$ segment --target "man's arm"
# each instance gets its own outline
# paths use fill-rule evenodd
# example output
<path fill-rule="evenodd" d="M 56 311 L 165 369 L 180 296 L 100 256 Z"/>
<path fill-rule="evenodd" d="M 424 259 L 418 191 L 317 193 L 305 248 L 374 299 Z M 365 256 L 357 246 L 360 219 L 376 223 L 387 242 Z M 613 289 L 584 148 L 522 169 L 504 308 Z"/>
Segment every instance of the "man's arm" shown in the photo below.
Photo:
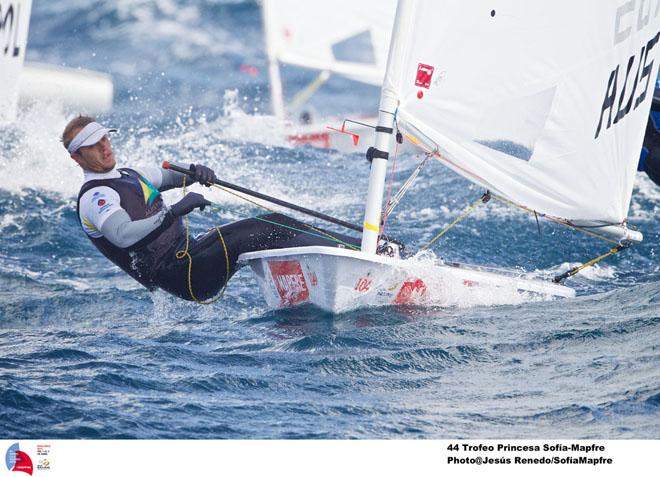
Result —
<path fill-rule="evenodd" d="M 120 248 L 137 248 L 152 241 L 178 218 L 189 213 L 196 208 L 203 210 L 205 206 L 211 204 L 201 194 L 189 193 L 169 209 L 163 209 L 153 216 L 143 219 L 133 221 L 124 209 L 118 209 L 105 219 L 100 228 L 101 234 L 114 245 Z"/>
<path fill-rule="evenodd" d="M 145 219 L 132 221 L 126 210 L 121 209 L 116 211 L 106 219 L 100 229 L 101 234 L 114 245 L 123 249 L 135 246 L 139 246 L 152 240 L 171 224 L 172 220 L 168 220 L 168 210 L 164 209 L 152 216 Z"/>
<path fill-rule="evenodd" d="M 179 188 L 183 186 L 183 182 L 187 175 L 172 170 L 166 169 L 160 169 L 162 176 L 161 186 L 159 188 L 160 191 L 164 191 L 169 190 L 175 188 Z M 190 184 L 194 182 L 190 179 L 186 180 L 186 184 Z"/>

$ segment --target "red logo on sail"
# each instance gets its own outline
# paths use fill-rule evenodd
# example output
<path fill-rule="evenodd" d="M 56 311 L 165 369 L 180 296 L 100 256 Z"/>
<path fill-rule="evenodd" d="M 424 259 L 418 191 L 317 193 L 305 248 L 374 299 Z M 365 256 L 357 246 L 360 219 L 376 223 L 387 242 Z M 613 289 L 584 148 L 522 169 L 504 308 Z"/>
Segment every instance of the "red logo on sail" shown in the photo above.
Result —
<path fill-rule="evenodd" d="M 415 85 L 421 87 L 428 89 L 430 88 L 432 78 L 434 70 L 434 67 L 426 64 L 419 63 L 418 66 L 416 78 Z"/>
<path fill-rule="evenodd" d="M 299 262 L 295 260 L 289 261 L 278 261 L 268 262 L 269 267 L 277 290 L 280 297 L 282 306 L 298 304 L 309 300 L 309 292 L 302 269 Z"/>

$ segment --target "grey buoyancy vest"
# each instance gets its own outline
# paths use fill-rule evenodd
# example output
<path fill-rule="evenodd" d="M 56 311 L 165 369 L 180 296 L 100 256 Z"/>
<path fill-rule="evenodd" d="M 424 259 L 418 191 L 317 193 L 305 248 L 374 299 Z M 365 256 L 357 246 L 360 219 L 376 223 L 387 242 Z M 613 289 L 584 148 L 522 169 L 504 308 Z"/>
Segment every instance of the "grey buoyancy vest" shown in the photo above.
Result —
<path fill-rule="evenodd" d="M 169 224 L 165 223 L 153 231 L 140 241 L 128 248 L 120 248 L 113 244 L 104 237 L 94 238 L 85 233 L 100 252 L 132 277 L 150 290 L 156 289 L 155 270 L 163 260 L 169 260 L 174 258 L 174 250 L 185 236 L 185 230 L 180 217 Z M 152 216 L 163 209 L 163 201 L 161 195 L 149 182 L 136 171 L 126 168 L 117 169 L 121 176 L 116 178 L 92 180 L 84 183 L 78 195 L 77 204 L 78 219 L 80 222 L 80 199 L 84 193 L 95 187 L 106 186 L 117 192 L 120 198 L 120 205 L 128 214 L 132 220 L 141 220 Z"/>

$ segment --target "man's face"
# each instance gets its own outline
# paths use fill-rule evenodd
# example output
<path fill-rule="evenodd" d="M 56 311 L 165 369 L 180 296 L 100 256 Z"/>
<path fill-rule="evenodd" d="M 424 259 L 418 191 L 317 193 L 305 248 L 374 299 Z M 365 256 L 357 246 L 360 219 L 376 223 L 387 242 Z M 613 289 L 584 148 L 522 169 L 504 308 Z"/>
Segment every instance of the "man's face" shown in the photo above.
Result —
<path fill-rule="evenodd" d="M 107 172 L 113 169 L 116 164 L 111 144 L 107 136 L 104 136 L 96 145 L 82 147 L 71 156 L 83 169 L 95 172 Z"/>

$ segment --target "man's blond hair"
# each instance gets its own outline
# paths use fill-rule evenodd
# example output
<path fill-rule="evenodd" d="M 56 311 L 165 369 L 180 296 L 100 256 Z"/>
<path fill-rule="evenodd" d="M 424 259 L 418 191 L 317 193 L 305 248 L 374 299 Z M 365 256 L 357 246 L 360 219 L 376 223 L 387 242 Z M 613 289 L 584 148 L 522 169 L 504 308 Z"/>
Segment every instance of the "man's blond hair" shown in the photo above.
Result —
<path fill-rule="evenodd" d="M 61 140 L 65 148 L 67 149 L 73 139 L 78 132 L 90 123 L 95 122 L 95 118 L 88 116 L 80 115 L 73 119 L 66 125 L 62 134 Z"/>

